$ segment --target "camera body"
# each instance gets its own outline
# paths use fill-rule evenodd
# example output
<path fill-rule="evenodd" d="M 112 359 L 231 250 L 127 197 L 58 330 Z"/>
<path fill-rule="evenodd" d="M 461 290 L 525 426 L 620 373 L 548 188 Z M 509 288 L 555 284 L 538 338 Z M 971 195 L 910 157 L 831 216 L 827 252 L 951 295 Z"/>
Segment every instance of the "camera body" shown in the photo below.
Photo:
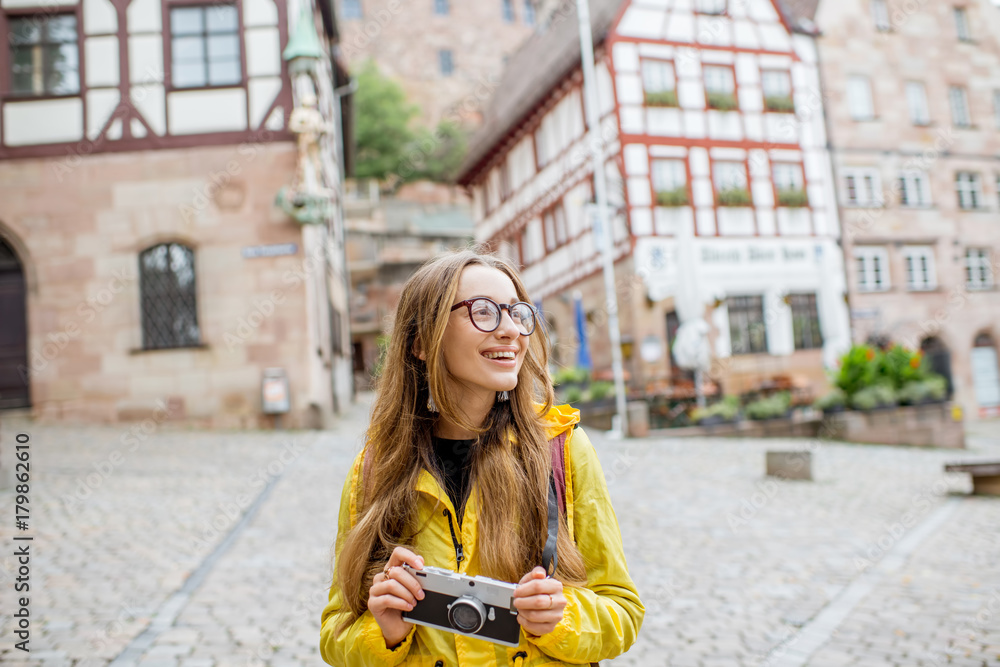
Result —
<path fill-rule="evenodd" d="M 403 618 L 409 622 L 426 626 L 511 647 L 518 647 L 520 638 L 520 626 L 517 621 L 517 610 L 512 599 L 517 585 L 481 576 L 470 576 L 431 566 L 417 570 L 404 563 L 403 568 L 419 581 L 425 594 L 424 600 L 418 600 L 413 610 L 402 612 Z"/>

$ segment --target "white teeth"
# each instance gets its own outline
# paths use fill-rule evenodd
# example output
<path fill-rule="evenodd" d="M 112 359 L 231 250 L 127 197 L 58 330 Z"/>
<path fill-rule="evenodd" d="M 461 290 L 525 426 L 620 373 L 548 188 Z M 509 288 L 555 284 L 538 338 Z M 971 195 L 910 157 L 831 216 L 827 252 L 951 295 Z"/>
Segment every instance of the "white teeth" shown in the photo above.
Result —
<path fill-rule="evenodd" d="M 491 352 L 483 353 L 487 358 L 492 359 L 502 358 L 513 359 L 515 358 L 516 354 L 513 352 L 506 351 L 508 352 Z"/>

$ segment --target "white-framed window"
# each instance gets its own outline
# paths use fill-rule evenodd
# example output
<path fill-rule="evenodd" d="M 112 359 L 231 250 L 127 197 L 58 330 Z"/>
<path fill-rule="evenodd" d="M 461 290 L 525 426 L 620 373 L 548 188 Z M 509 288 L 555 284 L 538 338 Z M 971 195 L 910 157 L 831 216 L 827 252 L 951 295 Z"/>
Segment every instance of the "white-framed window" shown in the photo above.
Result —
<path fill-rule="evenodd" d="M 971 33 L 967 10 L 965 7 L 955 7 L 953 13 L 957 36 L 960 41 L 972 41 Z"/>
<path fill-rule="evenodd" d="M 766 111 L 794 112 L 794 105 L 792 97 L 792 93 L 790 72 L 786 70 L 762 70 L 761 77 L 765 107 Z"/>
<path fill-rule="evenodd" d="M 447 49 L 445 50 L 439 50 L 439 68 L 442 76 L 450 76 L 454 73 L 453 51 Z"/>
<path fill-rule="evenodd" d="M 928 176 L 926 172 L 918 170 L 910 170 L 899 173 L 899 198 L 901 206 L 914 207 L 925 207 L 930 206 L 931 202 Z"/>
<path fill-rule="evenodd" d="M 971 127 L 971 121 L 967 93 L 964 87 L 957 86 L 949 86 L 949 103 L 951 108 L 953 125 L 957 127 Z"/>
<path fill-rule="evenodd" d="M 684 160 L 678 159 L 654 159 L 652 163 L 652 180 L 654 192 L 664 192 L 675 191 L 687 187 L 687 174 Z"/>
<path fill-rule="evenodd" d="M 696 12 L 704 14 L 725 14 L 727 7 L 727 0 L 697 0 L 695 6 Z"/>
<path fill-rule="evenodd" d="M 957 172 L 955 179 L 959 208 L 968 210 L 983 208 L 983 198 L 981 177 L 979 173 L 973 172 Z"/>
<path fill-rule="evenodd" d="M 706 92 L 711 93 L 723 93 L 732 94 L 735 89 L 735 85 L 733 71 L 730 67 L 720 66 L 704 66 L 704 81 Z"/>
<path fill-rule="evenodd" d="M 512 0 L 501 0 L 502 6 L 502 17 L 505 23 L 513 23 L 515 20 L 513 4 Z"/>
<path fill-rule="evenodd" d="M 524 0 L 524 23 L 528 26 L 532 26 L 535 24 L 536 16 L 534 0 Z"/>
<path fill-rule="evenodd" d="M 448 15 L 450 12 L 450 4 L 449 0 L 434 0 L 434 13 L 438 15 Z"/>
<path fill-rule="evenodd" d="M 993 102 L 994 122 L 997 129 L 1000 129 L 1000 90 L 994 90 L 993 95 Z"/>
<path fill-rule="evenodd" d="M 853 252 L 856 264 L 858 285 L 859 292 L 875 292 L 889 290 L 890 282 L 888 270 L 888 255 L 885 248 L 874 246 L 864 246 L 854 248 Z"/>
<path fill-rule="evenodd" d="M 936 282 L 934 258 L 934 249 L 930 246 L 904 246 L 903 251 L 906 275 L 906 286 L 909 291 L 924 291 L 936 289 Z"/>
<path fill-rule="evenodd" d="M 876 29 L 880 31 L 889 31 L 891 27 L 888 5 L 886 0 L 872 0 L 871 8 Z"/>
<path fill-rule="evenodd" d="M 843 203 L 848 206 L 881 206 L 883 202 L 883 196 L 880 175 L 878 169 L 865 167 L 842 168 Z"/>
<path fill-rule="evenodd" d="M 644 91 L 648 93 L 654 93 L 666 91 L 674 91 L 676 87 L 675 76 L 673 66 L 669 61 L 655 60 L 648 60 L 644 59 L 642 62 L 642 79 Z"/>
<path fill-rule="evenodd" d="M 991 259 L 991 252 L 989 248 L 967 248 L 965 258 L 966 286 L 970 289 L 987 289 L 992 287 L 994 283 L 993 270 Z"/>
<path fill-rule="evenodd" d="M 797 163 L 790 163 L 774 162 L 772 165 L 774 184 L 777 190 L 802 190 L 804 186 L 803 181 L 802 167 Z"/>
<path fill-rule="evenodd" d="M 869 77 L 861 75 L 853 75 L 849 77 L 847 87 L 847 95 L 851 118 L 854 120 L 869 120 L 875 117 L 872 93 Z"/>
<path fill-rule="evenodd" d="M 929 108 L 925 85 L 921 82 L 910 81 L 906 83 L 906 94 L 909 110 L 910 118 L 913 125 L 923 126 L 930 124 Z"/>

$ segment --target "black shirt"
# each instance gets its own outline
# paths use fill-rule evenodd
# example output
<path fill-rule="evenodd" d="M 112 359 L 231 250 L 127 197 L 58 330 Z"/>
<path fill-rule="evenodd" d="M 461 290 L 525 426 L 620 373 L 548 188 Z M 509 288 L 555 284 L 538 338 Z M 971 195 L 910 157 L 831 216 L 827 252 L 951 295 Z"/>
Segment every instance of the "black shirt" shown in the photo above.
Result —
<path fill-rule="evenodd" d="M 471 449 L 476 440 L 453 440 L 432 436 L 432 443 L 439 468 L 444 473 L 445 489 L 451 499 L 456 511 L 456 518 L 461 521 L 461 507 L 469 490 Z"/>

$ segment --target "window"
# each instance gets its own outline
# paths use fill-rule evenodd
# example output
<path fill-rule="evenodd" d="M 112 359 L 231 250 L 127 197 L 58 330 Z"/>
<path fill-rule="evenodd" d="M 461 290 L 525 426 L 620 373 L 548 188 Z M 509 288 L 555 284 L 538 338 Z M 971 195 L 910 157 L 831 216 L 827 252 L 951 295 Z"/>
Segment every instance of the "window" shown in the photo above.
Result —
<path fill-rule="evenodd" d="M 906 87 L 906 93 L 909 109 L 910 118 L 913 125 L 923 126 L 930 124 L 928 101 L 927 103 L 926 89 L 923 83 L 919 82 L 907 82 Z"/>
<path fill-rule="evenodd" d="M 705 14 L 724 14 L 727 9 L 727 0 L 697 0 L 695 8 L 697 12 Z"/>
<path fill-rule="evenodd" d="M 674 70 L 672 65 L 669 61 L 643 60 L 641 68 L 645 102 L 649 106 L 677 106 L 678 102 Z"/>
<path fill-rule="evenodd" d="M 859 247 L 854 249 L 854 255 L 857 269 L 858 289 L 863 292 L 870 292 L 885 291 L 889 289 L 890 283 L 888 271 L 888 257 L 885 249 L 878 247 Z"/>
<path fill-rule="evenodd" d="M 363 14 L 361 4 L 361 0 L 343 0 L 342 9 L 342 18 L 347 19 L 359 19 L 363 17 Z"/>
<path fill-rule="evenodd" d="M 889 12 L 886 0 L 872 0 L 871 8 L 876 29 L 880 31 L 889 31 L 891 27 Z"/>
<path fill-rule="evenodd" d="M 738 109 L 735 93 L 734 75 L 732 68 L 720 66 L 705 66 L 703 70 L 707 104 L 709 108 L 726 111 Z"/>
<path fill-rule="evenodd" d="M 660 159 L 652 161 L 652 180 L 654 195 L 657 204 L 661 206 L 681 206 L 688 205 L 689 201 L 687 185 L 687 175 L 685 161 L 677 159 Z"/>
<path fill-rule="evenodd" d="M 850 77 L 848 81 L 847 94 L 851 118 L 855 120 L 870 120 L 874 118 L 874 112 L 872 94 L 869 80 L 867 76 L 856 75 Z"/>
<path fill-rule="evenodd" d="M 532 26 L 535 24 L 535 8 L 533 0 L 524 0 L 524 21 L 525 25 Z"/>
<path fill-rule="evenodd" d="M 764 70 L 761 74 L 765 108 L 767 111 L 784 112 L 794 112 L 794 106 L 792 95 L 790 75 L 788 71 L 778 70 Z"/>
<path fill-rule="evenodd" d="M 727 298 L 731 346 L 733 354 L 743 354 L 762 353 L 767 351 L 766 329 L 763 308 L 763 298 L 759 296 L 737 296 Z"/>
<path fill-rule="evenodd" d="M 914 170 L 901 172 L 899 179 L 899 189 L 900 205 L 910 207 L 926 207 L 930 205 L 930 200 L 929 183 L 926 172 Z"/>
<path fill-rule="evenodd" d="M 450 11 L 449 0 L 434 0 L 434 13 L 438 15 L 448 15 Z"/>
<path fill-rule="evenodd" d="M 994 285 L 992 266 L 990 259 L 990 248 L 969 248 L 966 252 L 965 260 L 966 278 L 966 286 L 970 289 L 988 289 Z"/>
<path fill-rule="evenodd" d="M 554 217 L 555 237 L 557 245 L 563 245 L 568 239 L 565 210 L 563 202 L 561 201 L 555 206 L 554 213 Z"/>
<path fill-rule="evenodd" d="M 513 4 L 512 0 L 502 0 L 502 15 L 504 22 L 513 23 L 515 19 L 514 15 Z"/>
<path fill-rule="evenodd" d="M 565 211 L 563 205 L 561 201 L 543 215 L 543 224 L 546 248 L 551 251 L 564 243 L 568 240 Z"/>
<path fill-rule="evenodd" d="M 822 348 L 823 344 L 818 313 L 816 294 L 790 294 L 787 299 L 791 308 L 793 329 L 794 349 L 798 350 Z"/>
<path fill-rule="evenodd" d="M 983 200 L 981 179 L 979 173 L 969 172 L 958 172 L 956 175 L 956 190 L 958 198 L 959 208 L 968 210 L 981 208 Z"/>
<path fill-rule="evenodd" d="M 993 94 L 993 104 L 994 120 L 996 128 L 1000 130 L 1000 90 L 995 90 Z"/>
<path fill-rule="evenodd" d="M 808 205 L 808 200 L 805 190 L 803 173 L 801 165 L 797 163 L 787 163 L 773 162 L 772 167 L 772 175 L 777 197 L 778 206 L 791 207 L 803 207 Z"/>
<path fill-rule="evenodd" d="M 741 162 L 732 162 L 720 161 L 713 164 L 713 172 L 717 203 L 723 206 L 747 206 L 751 204 L 750 194 L 747 185 L 747 176 L 745 164 Z"/>
<path fill-rule="evenodd" d="M 949 99 L 952 115 L 953 124 L 957 127 L 971 127 L 971 122 L 967 94 L 964 88 L 957 86 L 951 86 L 949 89 Z"/>
<path fill-rule="evenodd" d="M 907 289 L 913 291 L 922 291 L 933 290 L 936 286 L 936 280 L 934 268 L 934 259 L 933 248 L 928 246 L 909 246 L 903 248 L 906 272 Z"/>
<path fill-rule="evenodd" d="M 11 62 L 11 93 L 15 95 L 35 96 L 48 95 L 71 95 L 79 92 L 79 58 L 76 15 L 36 15 L 28 17 L 9 17 L 9 38 Z"/>
<path fill-rule="evenodd" d="M 883 198 L 879 171 L 873 168 L 846 168 L 842 170 L 843 176 L 843 200 L 846 206 L 881 206 Z"/>
<path fill-rule="evenodd" d="M 150 248 L 140 253 L 140 288 L 143 349 L 158 349 L 197 346 L 200 340 L 196 309 L 195 272 L 193 251 L 184 245 L 173 243 L 165 243 Z"/>
<path fill-rule="evenodd" d="M 209 6 L 174 7 L 170 9 L 172 77 L 171 81 L 174 88 L 188 88 L 237 84 L 242 82 L 240 39 L 237 10 L 234 4 L 217 4 Z"/>
<path fill-rule="evenodd" d="M 453 52 L 450 50 L 439 50 L 439 63 L 440 71 L 443 76 L 448 76 L 452 75 L 454 70 L 453 57 Z"/>
<path fill-rule="evenodd" d="M 955 7 L 953 11 L 957 36 L 960 41 L 972 41 L 970 27 L 966 8 L 962 7 Z"/>

